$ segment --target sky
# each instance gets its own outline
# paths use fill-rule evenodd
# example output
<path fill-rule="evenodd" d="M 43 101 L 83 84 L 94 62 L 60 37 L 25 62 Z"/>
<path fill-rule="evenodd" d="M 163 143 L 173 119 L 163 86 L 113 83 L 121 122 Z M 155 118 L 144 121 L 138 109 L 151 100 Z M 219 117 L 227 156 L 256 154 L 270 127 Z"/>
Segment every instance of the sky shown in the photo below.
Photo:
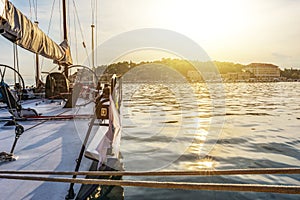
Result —
<path fill-rule="evenodd" d="M 100 50 L 95 53 L 100 54 L 102 44 L 129 31 L 148 28 L 164 29 L 185 37 L 201 47 L 212 60 L 225 61 L 246 64 L 254 62 L 263 62 L 275 64 L 282 68 L 300 68 L 300 1 L 296 0 L 200 0 L 114 0 L 107 1 L 103 0 L 75 0 L 78 15 L 83 33 L 80 30 L 74 9 L 73 0 L 69 0 L 69 31 L 74 63 L 90 65 L 86 57 L 91 51 L 91 32 L 92 14 L 94 9 L 94 22 L 96 26 L 96 46 L 100 46 Z M 129 51 L 119 55 L 114 55 L 116 60 L 128 59 L 133 61 L 152 60 L 178 54 L 174 51 L 153 46 L 150 52 L 148 47 L 135 49 L 123 48 Z M 52 1 L 46 0 L 39 0 L 37 16 L 41 29 L 47 32 L 51 14 Z M 62 40 L 61 24 L 58 0 L 56 0 L 54 6 L 54 12 L 49 33 L 50 37 L 59 44 Z M 5 38 L 0 38 L 0 63 L 13 64 L 12 46 Z M 33 55 L 20 48 L 19 52 L 23 73 L 29 76 L 33 70 Z M 29 1 L 17 0 L 12 0 L 15 6 L 30 18 L 35 19 L 34 8 L 29 6 Z M 53 66 L 50 61 L 44 60 L 42 70 L 49 71 Z M 113 60 L 106 60 L 97 56 L 96 65 L 105 64 Z M 174 39 L 174 44 L 188 49 L 190 47 Z M 83 37 L 85 42 L 87 49 L 82 48 Z M 92 5 L 98 8 L 91 9 Z M 127 45 L 125 42 L 119 45 Z M 159 35 L 157 41 L 160 41 Z"/>

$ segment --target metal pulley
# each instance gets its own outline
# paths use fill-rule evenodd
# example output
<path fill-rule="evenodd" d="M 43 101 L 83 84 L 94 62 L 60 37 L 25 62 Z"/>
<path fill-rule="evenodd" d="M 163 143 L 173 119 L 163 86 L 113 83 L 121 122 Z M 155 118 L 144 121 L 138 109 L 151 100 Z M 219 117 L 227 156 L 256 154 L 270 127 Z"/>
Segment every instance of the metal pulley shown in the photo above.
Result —
<path fill-rule="evenodd" d="M 15 128 L 15 129 L 16 138 L 19 138 L 22 134 L 24 131 L 24 127 L 21 125 L 17 124 Z"/>

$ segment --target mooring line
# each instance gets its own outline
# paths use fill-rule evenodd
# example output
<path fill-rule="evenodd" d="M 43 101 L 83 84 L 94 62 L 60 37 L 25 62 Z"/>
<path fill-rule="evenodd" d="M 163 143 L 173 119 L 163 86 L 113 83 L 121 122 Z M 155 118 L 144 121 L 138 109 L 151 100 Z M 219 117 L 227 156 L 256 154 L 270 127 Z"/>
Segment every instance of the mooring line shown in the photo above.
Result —
<path fill-rule="evenodd" d="M 76 172 L 72 171 L 33 171 L 26 170 L 16 171 L 0 171 L 0 174 L 16 174 L 39 175 L 73 175 L 96 176 L 206 176 L 229 175 L 251 175 L 274 174 L 300 174 L 300 168 L 255 168 L 253 169 L 238 169 L 216 170 L 211 170 L 189 171 L 80 171 Z"/>
<path fill-rule="evenodd" d="M 13 179 L 17 180 L 38 181 L 54 182 L 67 183 L 90 184 L 95 185 L 107 185 L 116 186 L 139 187 L 153 188 L 170 189 L 193 190 L 202 190 L 225 191 L 248 192 L 264 192 L 273 193 L 296 194 L 300 194 L 300 186 L 288 185 L 276 185 L 254 184 L 239 184 L 217 183 L 200 183 L 178 182 L 169 182 L 147 181 L 140 181 L 118 180 L 95 179 L 69 178 L 52 178 L 48 177 L 28 176 L 20 176 L 4 175 L 0 175 L 0 179 Z"/>

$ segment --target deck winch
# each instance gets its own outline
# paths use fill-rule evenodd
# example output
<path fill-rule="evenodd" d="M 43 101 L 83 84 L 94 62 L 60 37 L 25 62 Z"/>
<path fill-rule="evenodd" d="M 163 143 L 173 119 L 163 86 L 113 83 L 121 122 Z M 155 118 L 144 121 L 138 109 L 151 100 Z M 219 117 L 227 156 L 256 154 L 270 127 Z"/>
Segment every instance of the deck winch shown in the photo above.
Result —
<path fill-rule="evenodd" d="M 105 84 L 102 94 L 96 98 L 95 102 L 96 106 L 96 115 L 98 119 L 103 119 L 101 120 L 108 119 L 109 119 L 109 101 L 110 89 L 108 84 Z"/>

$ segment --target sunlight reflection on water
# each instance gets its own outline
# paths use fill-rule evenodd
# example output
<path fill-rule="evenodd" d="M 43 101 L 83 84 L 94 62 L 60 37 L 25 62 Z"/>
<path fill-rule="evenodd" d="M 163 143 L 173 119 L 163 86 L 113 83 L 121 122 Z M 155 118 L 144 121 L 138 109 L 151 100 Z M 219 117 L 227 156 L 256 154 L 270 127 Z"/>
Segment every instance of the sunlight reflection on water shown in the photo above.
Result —
<path fill-rule="evenodd" d="M 220 138 L 209 137 L 209 131 L 214 129 L 215 124 L 211 122 L 213 117 L 219 113 L 211 111 L 215 108 L 211 100 L 211 96 L 205 84 L 193 84 L 193 89 L 197 101 L 188 101 L 189 93 L 184 90 L 185 85 L 175 85 L 181 95 L 181 101 L 163 86 L 158 84 L 144 85 L 142 91 L 132 96 L 124 95 L 123 135 L 121 147 L 126 170 L 136 169 L 134 166 L 126 165 L 127 161 L 139 165 L 139 170 L 146 166 L 153 169 L 169 157 L 172 162 L 163 166 L 163 170 L 195 170 L 209 168 L 223 169 L 238 168 L 298 167 L 300 163 L 300 140 L 299 136 L 300 125 L 299 121 L 300 113 L 300 83 L 225 83 L 226 93 L 226 106 L 225 121 Z M 262 193 L 246 193 L 194 191 L 184 191 L 141 189 L 125 188 L 125 199 L 160 199 L 164 196 L 170 199 L 181 199 L 202 197 L 206 199 L 298 199 L 297 195 L 278 195 Z M 200 177 L 182 177 L 164 178 L 164 180 L 177 181 L 236 183 L 294 184 L 300 184 L 300 177 L 289 175 L 272 176 L 272 175 L 258 176 Z M 204 144 L 211 144 L 213 148 L 206 157 L 199 157 Z M 189 144 L 187 149 L 178 149 L 178 144 L 185 142 Z M 124 91 L 130 91 L 132 84 L 124 84 L 126 88 Z M 147 178 L 147 180 L 155 180 L 155 178 Z M 178 156 L 179 151 L 184 153 Z M 153 157 L 148 155 L 157 154 Z"/>

